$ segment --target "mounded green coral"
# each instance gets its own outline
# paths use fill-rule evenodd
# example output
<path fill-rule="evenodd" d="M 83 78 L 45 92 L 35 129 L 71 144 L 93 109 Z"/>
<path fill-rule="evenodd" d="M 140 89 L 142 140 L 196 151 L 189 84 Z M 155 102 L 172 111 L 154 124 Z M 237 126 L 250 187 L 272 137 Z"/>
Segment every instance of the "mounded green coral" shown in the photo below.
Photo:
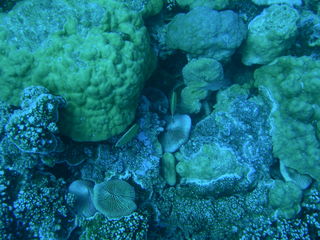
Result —
<path fill-rule="evenodd" d="M 318 133 L 320 128 L 319 126 L 320 116 L 320 80 L 320 61 L 317 61 L 310 57 L 300 57 L 300 58 L 289 56 L 278 58 L 271 63 L 256 70 L 254 74 L 255 84 L 272 105 L 272 110 L 270 118 L 270 122 L 272 126 L 271 132 L 273 144 L 273 153 L 285 166 L 296 170 L 301 174 L 307 174 L 319 181 L 320 179 L 320 145 Z"/>
<path fill-rule="evenodd" d="M 148 17 L 153 16 L 157 14 L 162 10 L 164 0 L 148 0 L 143 9 L 142 12 L 143 17 Z"/>
<path fill-rule="evenodd" d="M 0 26 L 0 82 L 2 86 L 0 93 L 0 99 L 8 101 L 12 104 L 17 104 L 19 99 L 19 92 L 26 87 L 32 85 L 41 85 L 49 89 L 51 93 L 63 96 L 67 101 L 67 107 L 62 111 L 59 126 L 62 133 L 77 141 L 94 141 L 105 140 L 123 131 L 133 121 L 139 96 L 145 80 L 151 73 L 155 65 L 155 59 L 150 47 L 147 31 L 143 24 L 141 16 L 118 1 L 111 0 L 83 1 L 78 2 L 70 1 L 46 1 L 34 0 L 25 2 L 9 14 L 3 16 Z M 17 19 L 16 15 L 23 19 L 23 24 Z M 53 18 L 58 14 L 63 17 L 57 19 Z"/>
<path fill-rule="evenodd" d="M 285 182 L 278 180 L 276 181 L 275 181 L 269 192 L 269 203 L 276 211 L 275 210 L 275 215 L 279 217 L 290 218 L 292 218 L 297 215 L 300 211 L 301 210 L 300 203 L 302 199 L 302 192 L 300 188 L 292 182 Z"/>
<path fill-rule="evenodd" d="M 181 96 L 181 101 L 179 105 L 179 110 L 188 114 L 197 113 L 201 110 L 201 100 L 204 100 L 209 94 L 209 90 L 214 91 L 218 90 L 225 85 L 224 80 L 223 68 L 221 64 L 217 61 L 213 59 L 207 58 L 201 58 L 192 60 L 184 67 L 182 71 L 184 82 L 186 86 L 182 89 Z"/>
<path fill-rule="evenodd" d="M 165 40 L 168 47 L 172 49 L 178 49 L 187 53 L 192 58 L 206 57 L 207 58 L 213 58 L 219 61 L 228 61 L 235 51 L 241 44 L 246 34 L 246 27 L 239 15 L 232 11 L 228 10 L 219 12 L 206 7 L 197 7 L 185 14 L 183 13 L 177 14 L 166 27 L 166 33 Z"/>
<path fill-rule="evenodd" d="M 296 24 L 299 18 L 299 14 L 294 8 L 287 5 L 272 5 L 264 10 L 261 14 L 256 17 L 249 23 L 248 30 L 248 36 L 242 48 L 242 61 L 245 65 L 262 64 L 266 64 L 283 55 L 291 46 L 297 33 L 297 26 Z"/>

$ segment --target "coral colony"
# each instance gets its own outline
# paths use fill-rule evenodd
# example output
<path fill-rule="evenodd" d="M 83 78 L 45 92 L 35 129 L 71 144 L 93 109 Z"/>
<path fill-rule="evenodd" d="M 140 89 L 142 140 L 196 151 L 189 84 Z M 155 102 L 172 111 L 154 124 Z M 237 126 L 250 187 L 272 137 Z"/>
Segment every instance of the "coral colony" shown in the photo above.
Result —
<path fill-rule="evenodd" d="M 0 0 L 0 240 L 270 240 L 316 240 L 320 238 L 320 1 L 316 0 Z"/>

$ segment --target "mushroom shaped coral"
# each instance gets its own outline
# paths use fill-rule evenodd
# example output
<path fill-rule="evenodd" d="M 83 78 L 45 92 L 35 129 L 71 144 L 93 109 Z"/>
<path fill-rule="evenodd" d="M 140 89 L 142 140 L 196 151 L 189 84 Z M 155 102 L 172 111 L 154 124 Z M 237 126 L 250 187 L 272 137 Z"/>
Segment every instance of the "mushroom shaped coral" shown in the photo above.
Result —
<path fill-rule="evenodd" d="M 191 118 L 187 115 L 185 114 L 183 115 L 178 114 L 173 116 L 170 122 L 168 122 L 165 133 L 161 136 L 160 141 L 161 144 L 165 152 L 169 152 L 170 153 L 174 152 L 179 149 L 179 147 L 183 144 L 188 140 L 191 128 Z"/>
<path fill-rule="evenodd" d="M 84 216 L 85 217 L 93 217 L 96 212 L 96 210 L 92 202 L 92 191 L 94 183 L 89 181 L 81 180 L 77 180 L 73 182 L 69 185 L 68 192 L 75 195 L 75 208 L 76 212 Z"/>
<path fill-rule="evenodd" d="M 110 180 L 95 185 L 93 191 L 93 202 L 97 210 L 109 218 L 113 219 L 118 218 L 129 215 L 136 209 L 136 205 L 134 201 L 135 195 L 135 191 L 133 187 L 125 181 L 119 180 Z"/>

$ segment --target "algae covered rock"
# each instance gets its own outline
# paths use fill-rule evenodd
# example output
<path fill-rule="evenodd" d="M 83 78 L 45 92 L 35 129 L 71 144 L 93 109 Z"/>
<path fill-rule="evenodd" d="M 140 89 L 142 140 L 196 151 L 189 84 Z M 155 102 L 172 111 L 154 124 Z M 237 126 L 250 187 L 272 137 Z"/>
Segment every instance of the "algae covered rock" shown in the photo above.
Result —
<path fill-rule="evenodd" d="M 217 60 L 228 60 L 230 57 L 240 45 L 246 34 L 246 28 L 239 15 L 230 10 L 218 12 L 207 7 L 198 7 L 185 14 L 182 13 L 175 16 L 167 26 L 166 41 L 169 48 L 182 50 L 194 58 L 201 57 L 206 57 L 213 58 Z"/>
<path fill-rule="evenodd" d="M 294 8 L 287 5 L 272 5 L 264 10 L 261 14 L 256 17 L 249 23 L 248 30 L 248 36 L 242 49 L 242 62 L 246 65 L 261 64 L 265 64 L 284 54 L 290 48 L 294 41 L 297 33 L 297 22 L 299 18 L 299 14 Z"/>
<path fill-rule="evenodd" d="M 3 15 L 0 24 L 0 82 L 2 86 L 0 93 L 0 99 L 7 101 L 11 104 L 17 104 L 19 99 L 19 92 L 26 87 L 32 85 L 40 85 L 46 87 L 53 94 L 63 96 L 67 102 L 66 108 L 62 111 L 59 126 L 61 133 L 68 136 L 77 141 L 94 141 L 105 140 L 124 131 L 134 118 L 139 96 L 145 80 L 148 78 L 154 68 L 155 60 L 149 44 L 149 40 L 141 16 L 118 1 L 108 0 L 84 1 L 34 0 L 24 2 L 9 13 Z"/>
<path fill-rule="evenodd" d="M 319 99 L 320 77 L 320 61 L 315 60 L 310 57 L 297 57 L 288 56 L 277 58 L 275 61 L 256 70 L 254 74 L 255 84 L 272 106 L 270 121 L 272 128 L 271 132 L 273 145 L 273 154 L 281 161 L 284 166 L 294 169 L 300 173 L 309 175 L 319 181 L 320 179 L 320 143 L 317 134 L 319 130 L 318 123 L 320 120 L 320 103 Z"/>

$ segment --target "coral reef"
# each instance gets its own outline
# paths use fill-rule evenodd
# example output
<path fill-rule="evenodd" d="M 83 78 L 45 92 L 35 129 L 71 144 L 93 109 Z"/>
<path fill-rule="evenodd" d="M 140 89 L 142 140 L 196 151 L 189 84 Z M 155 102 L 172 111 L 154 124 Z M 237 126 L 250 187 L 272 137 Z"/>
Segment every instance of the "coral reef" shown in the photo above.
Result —
<path fill-rule="evenodd" d="M 198 240 L 203 239 L 238 239 L 240 230 L 244 228 L 258 216 L 268 214 L 267 201 L 267 191 L 266 187 L 261 185 L 251 192 L 234 196 L 221 198 L 216 200 L 209 196 L 202 198 L 196 195 L 188 193 L 189 189 L 181 188 L 169 188 L 165 190 L 156 202 L 158 210 L 161 214 L 161 221 L 165 222 L 172 230 L 178 232 L 182 231 L 183 238 L 190 238 Z"/>
<path fill-rule="evenodd" d="M 98 155 L 96 159 L 91 159 L 83 164 L 81 171 L 82 173 L 82 179 L 87 179 L 98 183 L 110 178 L 113 176 L 121 176 L 125 179 L 132 177 L 136 183 L 140 185 L 144 189 L 152 190 L 154 184 L 159 182 L 158 178 L 160 174 L 159 166 L 162 153 L 162 149 L 157 137 L 164 129 L 165 121 L 161 120 L 159 116 L 156 112 L 151 111 L 152 106 L 147 98 L 143 97 L 140 105 L 138 109 L 139 123 L 140 129 L 138 134 L 134 139 L 124 146 L 119 148 L 114 148 L 108 144 L 100 143 L 98 151 Z"/>
<path fill-rule="evenodd" d="M 302 209 L 299 218 L 290 219 L 276 218 L 270 218 L 261 216 L 253 222 L 249 223 L 247 227 L 243 231 L 239 239 L 245 240 L 254 239 L 291 239 L 295 240 L 304 239 L 311 240 L 320 238 L 320 219 L 319 215 L 320 207 L 320 194 L 316 187 L 313 186 L 305 195 L 302 205 Z"/>
<path fill-rule="evenodd" d="M 178 5 L 183 8 L 187 8 L 192 9 L 200 6 L 202 7 L 206 7 L 211 8 L 217 10 L 221 10 L 227 7 L 229 3 L 229 0 L 176 0 Z"/>
<path fill-rule="evenodd" d="M 0 239 L 7 240 L 156 240 L 237 240 L 315 240 L 320 239 L 320 97 L 319 1 L 315 0 L 206 0 L 26 0 L 14 1 L 4 0 L 0 5 Z"/>
<path fill-rule="evenodd" d="M 178 160 L 177 171 L 183 179 L 183 183 L 193 186 L 197 189 L 215 195 L 229 195 L 241 191 L 247 191 L 254 185 L 261 175 L 268 175 L 269 168 L 273 161 L 271 153 L 272 149 L 271 138 L 269 135 L 269 125 L 268 121 L 269 111 L 268 105 L 260 98 L 255 97 L 249 98 L 250 91 L 237 85 L 234 85 L 218 94 L 218 102 L 214 111 L 208 116 L 196 124 L 187 143 L 182 146 L 176 156 Z"/>

